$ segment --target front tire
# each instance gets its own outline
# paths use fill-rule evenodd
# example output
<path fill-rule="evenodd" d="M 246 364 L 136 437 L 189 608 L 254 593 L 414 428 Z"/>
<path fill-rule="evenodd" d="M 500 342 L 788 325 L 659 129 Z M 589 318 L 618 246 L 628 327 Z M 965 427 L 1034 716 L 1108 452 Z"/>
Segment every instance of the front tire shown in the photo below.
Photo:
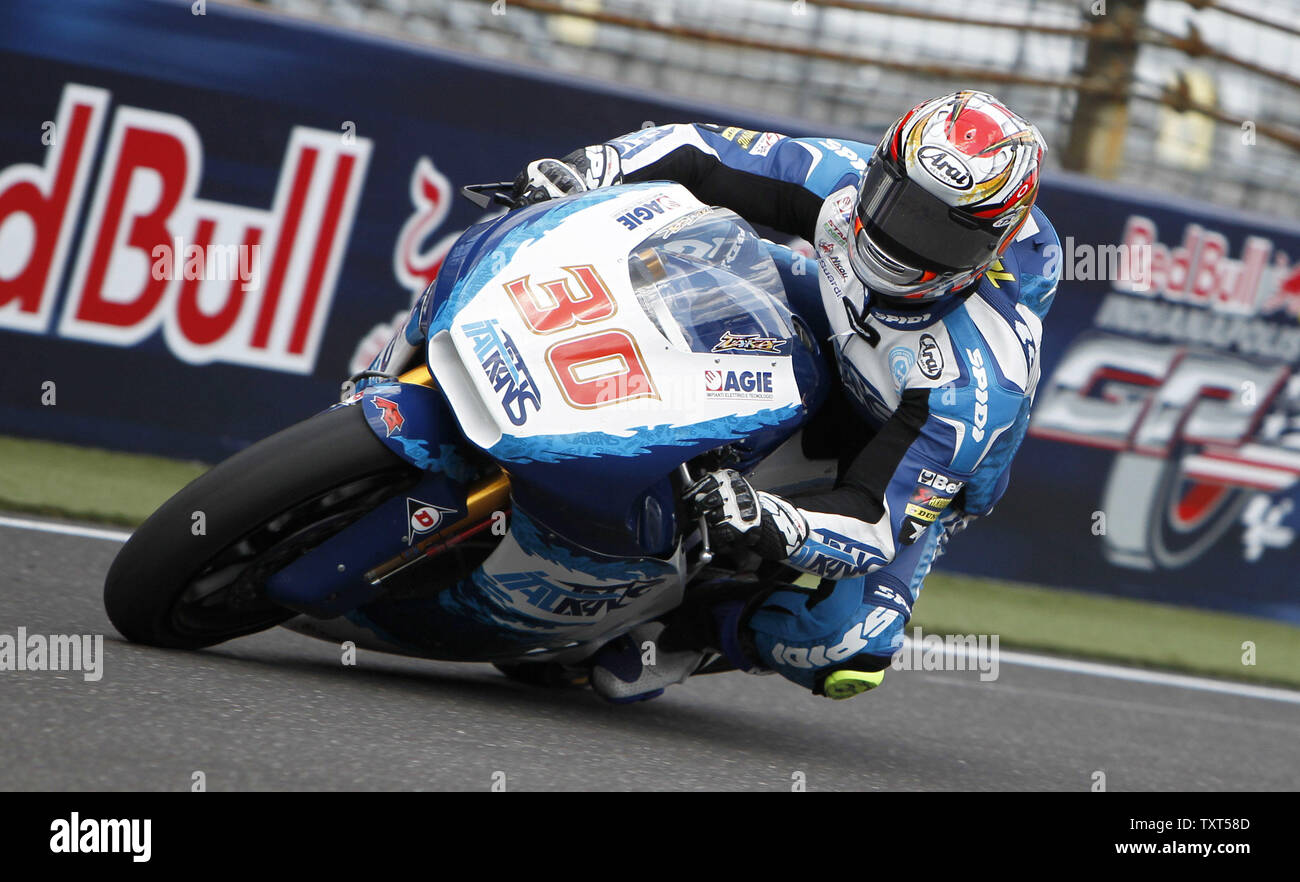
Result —
<path fill-rule="evenodd" d="M 168 500 L 135 531 L 114 560 L 105 581 L 104 604 L 114 627 L 129 640 L 162 647 L 197 649 L 272 627 L 297 614 L 266 599 L 263 587 L 269 577 L 388 498 L 417 483 L 423 473 L 391 452 L 369 429 L 359 405 L 330 409 L 254 444 L 200 476 Z"/>

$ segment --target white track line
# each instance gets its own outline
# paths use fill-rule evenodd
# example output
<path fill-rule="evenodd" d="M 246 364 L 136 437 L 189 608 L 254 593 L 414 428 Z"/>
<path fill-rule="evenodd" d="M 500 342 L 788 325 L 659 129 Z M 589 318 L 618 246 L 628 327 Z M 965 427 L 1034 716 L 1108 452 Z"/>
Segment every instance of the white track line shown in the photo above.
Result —
<path fill-rule="evenodd" d="M 1261 686 L 1189 675 L 1169 673 L 1146 669 L 1010 650 L 998 649 L 998 663 L 1073 673 L 1105 678 L 1176 687 L 1246 697 L 1300 704 L 1300 691 L 1275 687 Z M 972 660 L 964 668 L 976 670 L 982 655 L 987 660 L 988 652 L 968 651 L 963 644 L 945 644 L 943 654 L 960 656 Z M 909 637 L 904 637 L 904 651 L 915 652 L 916 642 Z"/>
<path fill-rule="evenodd" d="M 1283 688 L 1253 685 L 1123 666 L 1013 651 L 1003 651 L 1002 661 L 1022 666 L 1064 671 L 1108 678 L 1171 686 L 1232 695 L 1300 704 L 1300 692 Z"/>
<path fill-rule="evenodd" d="M 999 650 L 999 663 L 1066 672 L 1105 678 L 1176 687 L 1246 697 L 1300 704 L 1300 691 L 1238 683 L 1186 675 L 1009 650 Z M 125 542 L 131 533 L 66 524 L 0 516 L 0 526 L 120 542 Z M 979 652 L 967 652 L 964 645 L 946 645 L 944 655 L 972 656 L 972 661 L 977 662 Z M 905 636 L 904 648 L 910 650 L 915 641 Z"/>
<path fill-rule="evenodd" d="M 0 527 L 8 527 L 111 541 L 124 542 L 132 535 L 128 532 L 101 529 L 75 525 L 0 516 Z"/>

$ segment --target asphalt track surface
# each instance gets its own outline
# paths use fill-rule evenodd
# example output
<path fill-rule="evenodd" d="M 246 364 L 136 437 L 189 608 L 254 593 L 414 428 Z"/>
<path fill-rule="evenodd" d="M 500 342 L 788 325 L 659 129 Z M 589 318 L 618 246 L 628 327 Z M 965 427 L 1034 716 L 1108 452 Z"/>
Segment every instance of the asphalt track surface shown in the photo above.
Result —
<path fill-rule="evenodd" d="M 0 594 L 0 633 L 103 634 L 104 678 L 89 683 L 77 672 L 0 671 L 0 790 L 188 790 L 195 770 L 204 772 L 208 790 L 486 790 L 503 778 L 507 790 L 790 790 L 801 772 L 807 790 L 1089 790 L 1096 771 L 1104 771 L 1108 790 L 1300 790 L 1300 702 L 1278 700 L 1003 663 L 997 681 L 980 683 L 977 672 L 890 671 L 881 689 L 844 703 L 814 697 L 779 678 L 728 674 L 696 678 L 652 702 L 622 708 L 601 703 L 591 692 L 550 692 L 515 684 L 484 665 L 435 663 L 361 651 L 355 667 L 341 665 L 339 647 L 278 629 L 200 652 L 167 651 L 129 644 L 114 632 L 100 604 L 102 578 L 118 548 L 117 541 L 0 527 L 4 587 Z"/>

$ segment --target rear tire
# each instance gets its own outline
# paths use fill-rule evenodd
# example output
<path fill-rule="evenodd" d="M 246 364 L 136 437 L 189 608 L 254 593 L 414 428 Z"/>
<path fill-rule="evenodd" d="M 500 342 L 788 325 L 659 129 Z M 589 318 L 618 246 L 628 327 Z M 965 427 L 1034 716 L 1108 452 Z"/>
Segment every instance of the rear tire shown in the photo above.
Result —
<path fill-rule="evenodd" d="M 219 464 L 175 494 L 134 532 L 111 565 L 104 585 L 104 605 L 113 624 L 128 640 L 163 647 L 197 649 L 275 626 L 297 613 L 270 602 L 263 593 L 266 579 L 324 540 L 346 527 L 386 499 L 417 483 L 423 473 L 394 454 L 373 434 L 359 405 L 328 410 L 256 443 Z"/>

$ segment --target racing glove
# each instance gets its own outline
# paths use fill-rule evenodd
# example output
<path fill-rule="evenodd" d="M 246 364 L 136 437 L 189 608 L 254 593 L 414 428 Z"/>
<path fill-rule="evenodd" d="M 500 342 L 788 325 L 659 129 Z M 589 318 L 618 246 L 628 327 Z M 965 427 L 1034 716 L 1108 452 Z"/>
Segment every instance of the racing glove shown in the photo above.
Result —
<path fill-rule="evenodd" d="M 807 522 L 797 508 L 779 496 L 754 489 L 744 477 L 733 469 L 720 469 L 705 475 L 684 490 L 683 498 L 694 517 L 704 517 L 711 530 L 711 537 L 724 547 L 739 545 L 745 547 L 767 560 L 785 560 L 803 543 L 808 534 Z"/>
<path fill-rule="evenodd" d="M 609 145 L 596 145 L 574 151 L 561 160 L 541 159 L 533 161 L 516 177 L 512 194 L 519 205 L 532 204 L 563 196 L 622 183 L 621 164 L 617 150 Z"/>
<path fill-rule="evenodd" d="M 529 163 L 516 177 L 511 195 L 518 205 L 530 205 L 567 195 L 586 191 L 586 185 L 573 168 L 560 160 L 544 158 Z"/>

